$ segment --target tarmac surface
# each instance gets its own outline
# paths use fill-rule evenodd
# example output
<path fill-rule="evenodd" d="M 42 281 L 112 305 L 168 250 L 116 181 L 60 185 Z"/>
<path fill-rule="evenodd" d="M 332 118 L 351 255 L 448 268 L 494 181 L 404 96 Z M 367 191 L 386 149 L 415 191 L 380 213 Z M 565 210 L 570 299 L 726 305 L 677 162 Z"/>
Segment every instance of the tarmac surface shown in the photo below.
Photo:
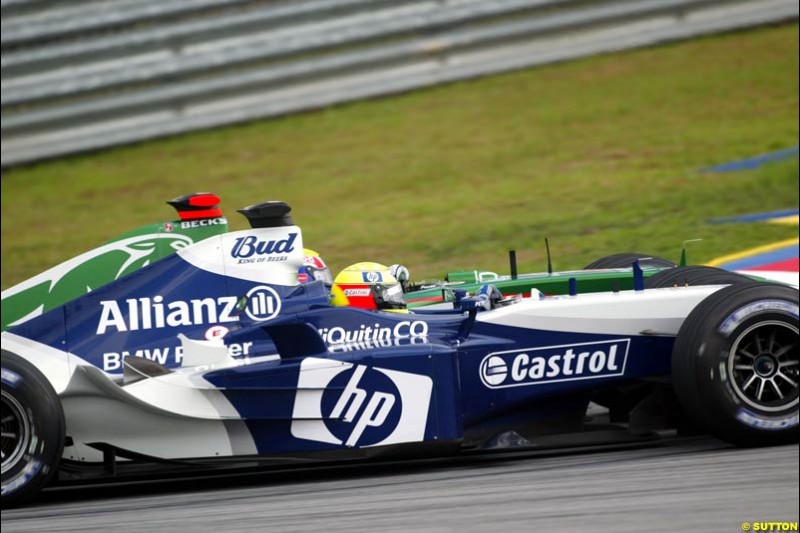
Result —
<path fill-rule="evenodd" d="M 755 530 L 754 522 L 798 522 L 799 455 L 797 445 L 756 449 L 738 449 L 709 438 L 669 438 L 659 443 L 622 449 L 496 454 L 463 459 L 410 462 L 329 469 L 265 473 L 165 482 L 152 482 L 85 488 L 64 488 L 47 491 L 40 500 L 24 508 L 2 511 L 2 532 L 88 532 L 191 531 L 240 532 L 260 531 L 293 532 L 413 531 L 504 532 L 520 531 L 657 532 L 735 532 L 744 530 L 743 521 Z"/>

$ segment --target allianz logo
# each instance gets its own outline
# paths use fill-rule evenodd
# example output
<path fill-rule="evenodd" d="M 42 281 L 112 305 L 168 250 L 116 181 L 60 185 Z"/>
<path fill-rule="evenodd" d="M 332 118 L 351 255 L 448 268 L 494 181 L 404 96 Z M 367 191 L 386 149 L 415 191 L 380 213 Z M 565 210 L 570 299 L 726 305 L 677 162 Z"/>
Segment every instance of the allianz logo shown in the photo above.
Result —
<path fill-rule="evenodd" d="M 251 235 L 235 239 L 235 243 L 230 253 L 231 257 L 238 259 L 247 259 L 256 256 L 262 256 L 274 254 L 287 254 L 295 250 L 294 243 L 299 233 L 294 232 L 289 234 L 285 239 L 268 240 L 268 241 L 259 240 L 257 236 Z"/>
<path fill-rule="evenodd" d="M 561 345 L 491 353 L 482 360 L 479 370 L 481 380 L 486 387 L 494 389 L 569 381 L 584 380 L 620 376 L 624 374 L 631 339 L 617 339 L 606 341 Z"/>
<path fill-rule="evenodd" d="M 153 297 L 129 298 L 121 303 L 115 300 L 100 301 L 101 311 L 96 332 L 99 336 L 108 332 L 120 332 L 212 324 L 222 324 L 240 321 L 239 297 L 233 296 L 208 297 L 200 299 L 165 301 L 161 294 Z M 254 321 L 266 321 L 276 317 L 281 311 L 281 301 L 277 292 L 269 286 L 261 285 L 250 289 L 245 296 L 246 305 L 242 311 Z"/>

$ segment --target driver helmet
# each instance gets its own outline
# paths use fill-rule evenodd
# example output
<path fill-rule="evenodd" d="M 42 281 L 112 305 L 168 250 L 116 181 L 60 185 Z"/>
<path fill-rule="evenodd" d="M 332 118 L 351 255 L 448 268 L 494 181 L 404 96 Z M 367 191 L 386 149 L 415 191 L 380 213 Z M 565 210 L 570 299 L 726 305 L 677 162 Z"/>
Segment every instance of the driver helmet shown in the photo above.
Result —
<path fill-rule="evenodd" d="M 333 285 L 333 278 L 330 270 L 318 252 L 304 247 L 303 252 L 303 271 L 306 275 L 306 279 L 300 279 L 299 282 L 322 281 L 329 285 Z"/>
<path fill-rule="evenodd" d="M 387 266 L 372 262 L 362 262 L 348 266 L 337 275 L 334 281 L 331 303 L 336 306 L 348 306 L 371 310 L 378 310 L 403 313 L 408 313 L 407 305 L 404 298 L 402 286 L 392 274 Z"/>

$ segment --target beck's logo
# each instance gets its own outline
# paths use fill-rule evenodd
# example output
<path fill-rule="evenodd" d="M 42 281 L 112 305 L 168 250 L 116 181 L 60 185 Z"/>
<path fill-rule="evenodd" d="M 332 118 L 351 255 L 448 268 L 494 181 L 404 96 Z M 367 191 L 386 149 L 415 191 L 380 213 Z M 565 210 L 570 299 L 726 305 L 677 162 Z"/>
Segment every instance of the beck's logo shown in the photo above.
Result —
<path fill-rule="evenodd" d="M 289 233 L 288 238 L 277 240 L 261 241 L 254 235 L 237 238 L 231 252 L 231 257 L 238 259 L 247 259 L 256 256 L 261 256 L 273 254 L 288 254 L 294 250 L 294 241 L 296 240 L 298 233 Z"/>
<path fill-rule="evenodd" d="M 186 229 L 204 227 L 220 225 L 227 225 L 227 219 L 223 217 L 217 218 L 182 221 L 180 225 L 182 229 Z"/>
<path fill-rule="evenodd" d="M 297 438 L 350 447 L 363 447 L 420 441 L 424 439 L 433 382 L 428 376 L 347 363 L 328 359 L 306 358 L 301 365 L 297 393 L 293 410 L 292 435 Z"/>
<path fill-rule="evenodd" d="M 552 346 L 491 353 L 482 360 L 479 370 L 481 380 L 486 387 L 494 389 L 568 381 L 593 379 L 623 375 L 631 339 L 617 339 L 608 341 Z"/>

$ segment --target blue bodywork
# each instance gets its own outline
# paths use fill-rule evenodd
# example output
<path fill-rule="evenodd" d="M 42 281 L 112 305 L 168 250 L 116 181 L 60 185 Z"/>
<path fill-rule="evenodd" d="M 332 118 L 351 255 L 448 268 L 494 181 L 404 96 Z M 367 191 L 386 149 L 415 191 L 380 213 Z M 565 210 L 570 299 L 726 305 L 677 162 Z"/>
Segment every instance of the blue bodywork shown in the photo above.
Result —
<path fill-rule="evenodd" d="M 222 392 L 248 426 L 259 455 L 322 451 L 377 446 L 385 443 L 454 441 L 477 445 L 496 434 L 528 426 L 560 428 L 558 421 L 569 420 L 568 430 L 580 429 L 587 403 L 595 391 L 669 373 L 673 337 L 608 335 L 549 331 L 492 324 L 475 320 L 477 311 L 454 310 L 449 313 L 388 313 L 330 306 L 327 286 L 320 282 L 289 286 L 259 283 L 209 272 L 173 255 L 9 330 L 13 333 L 68 353 L 114 376 L 122 376 L 124 357 L 145 357 L 168 369 L 182 366 L 180 334 L 201 341 L 214 326 L 227 330 L 223 338 L 231 356 L 248 363 L 207 372 L 201 377 Z M 304 370 L 328 361 L 343 363 L 316 384 L 300 384 Z M 302 392 L 319 403 L 318 416 L 310 416 L 296 403 Z M 278 353 L 280 359 L 261 357 Z"/>

